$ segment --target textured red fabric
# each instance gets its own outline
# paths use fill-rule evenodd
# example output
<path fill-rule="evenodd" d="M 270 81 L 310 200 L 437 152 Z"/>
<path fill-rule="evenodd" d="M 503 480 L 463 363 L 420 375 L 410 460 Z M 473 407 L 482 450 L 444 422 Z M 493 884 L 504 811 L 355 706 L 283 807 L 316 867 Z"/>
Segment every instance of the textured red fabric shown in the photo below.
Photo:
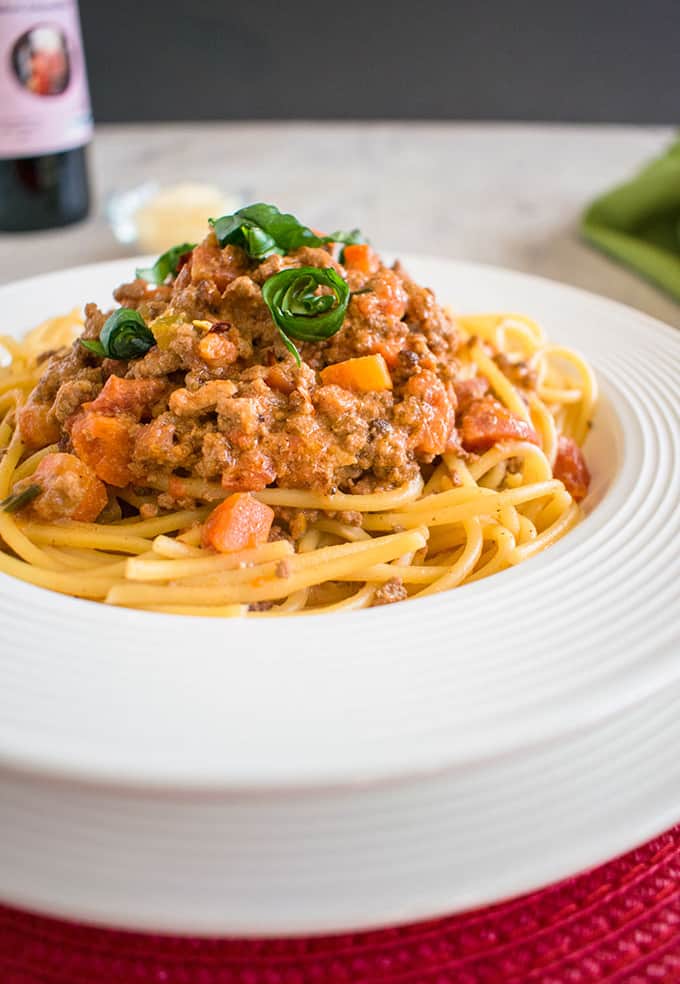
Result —
<path fill-rule="evenodd" d="M 638 849 L 595 870 L 509 902 L 454 916 L 398 928 L 304 939 L 193 939 L 92 928 L 0 907 L 0 984 L 594 984 L 678 984 L 680 980 L 680 825 Z"/>

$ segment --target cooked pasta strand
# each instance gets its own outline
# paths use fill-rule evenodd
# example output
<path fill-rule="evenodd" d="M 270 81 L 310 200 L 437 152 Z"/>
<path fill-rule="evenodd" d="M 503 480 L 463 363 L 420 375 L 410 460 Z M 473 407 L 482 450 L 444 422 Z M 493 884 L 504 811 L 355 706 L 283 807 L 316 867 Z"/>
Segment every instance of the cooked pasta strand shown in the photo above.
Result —
<path fill-rule="evenodd" d="M 339 493 L 326 496 L 307 491 L 273 488 L 255 493 L 256 498 L 271 506 L 290 507 L 314 510 L 342 511 L 346 510 L 362 512 L 366 511 L 375 512 L 391 508 L 396 508 L 414 501 L 421 493 L 423 486 L 423 478 L 419 475 L 410 482 L 389 492 L 375 493 L 367 495 Z"/>
<path fill-rule="evenodd" d="M 529 423 L 531 422 L 529 411 L 514 387 L 489 356 L 484 352 L 478 343 L 471 347 L 471 356 L 481 373 L 488 381 L 495 394 L 506 407 L 519 417 Z"/>
<path fill-rule="evenodd" d="M 143 537 L 116 531 L 121 528 L 110 525 L 97 527 L 93 524 L 66 523 L 61 526 L 32 523 L 21 524 L 20 529 L 34 543 L 56 546 L 71 546 L 133 554 L 143 554 L 151 550 L 151 542 Z"/>
<path fill-rule="evenodd" d="M 13 481 L 18 481 L 31 476 L 35 471 L 41 460 L 46 456 L 58 450 L 58 445 L 48 445 L 47 447 L 35 452 L 23 461 L 16 469 L 13 476 Z"/>
<path fill-rule="evenodd" d="M 419 597 L 440 592 L 449 589 L 458 585 L 471 573 L 482 551 L 483 539 L 481 525 L 478 519 L 474 518 L 464 522 L 464 527 L 467 540 L 464 550 L 459 558 L 447 571 L 425 588 L 418 592 L 416 596 Z"/>
<path fill-rule="evenodd" d="M 356 568 L 355 562 L 359 557 L 367 564 L 387 562 L 410 548 L 418 549 L 427 543 L 427 529 L 421 529 L 400 533 L 365 542 L 343 544 L 337 547 L 322 548 L 312 554 L 294 556 L 288 563 L 297 567 L 288 577 L 266 577 L 244 585 L 235 584 L 217 588 L 165 586 L 155 587 L 144 585 L 125 584 L 111 588 L 106 600 L 112 604 L 128 604 L 132 605 L 173 603 L 190 604 L 213 604 L 246 603 L 276 600 L 287 596 L 303 588 L 329 580 L 340 580 Z"/>
<path fill-rule="evenodd" d="M 104 576 L 92 577 L 90 571 L 84 574 L 78 573 L 48 570 L 14 558 L 0 551 L 0 571 L 40 587 L 81 598 L 102 599 L 121 581 L 119 577 Z"/>
<path fill-rule="evenodd" d="M 217 554 L 200 557 L 193 556 L 181 559 L 158 560 L 147 554 L 142 557 L 128 560 L 126 564 L 126 576 L 133 581 L 154 581 L 175 580 L 202 574 L 208 574 L 243 569 L 257 565 L 279 560 L 295 554 L 292 546 L 286 539 L 265 544 L 259 547 L 230 554 Z"/>

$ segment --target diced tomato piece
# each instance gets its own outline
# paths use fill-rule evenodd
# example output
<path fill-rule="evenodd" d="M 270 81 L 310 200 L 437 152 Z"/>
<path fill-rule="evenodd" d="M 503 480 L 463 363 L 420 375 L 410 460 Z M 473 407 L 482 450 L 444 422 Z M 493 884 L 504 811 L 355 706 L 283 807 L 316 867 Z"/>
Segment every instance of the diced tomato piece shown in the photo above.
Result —
<path fill-rule="evenodd" d="M 540 444 L 537 433 L 531 425 L 514 414 L 495 399 L 487 398 L 472 402 L 462 419 L 462 443 L 465 450 L 475 452 L 484 452 L 497 443 L 506 440 L 517 440 Z"/>
<path fill-rule="evenodd" d="M 469 379 L 454 382 L 454 389 L 457 400 L 457 409 L 459 413 L 465 413 L 469 408 L 472 403 L 483 398 L 487 393 L 489 389 L 489 385 L 486 379 L 481 376 L 476 376 Z"/>
<path fill-rule="evenodd" d="M 553 470 L 554 477 L 562 481 L 568 491 L 576 501 L 581 501 L 587 494 L 591 478 L 590 473 L 581 450 L 574 440 L 561 434 L 558 439 L 558 448 Z"/>
<path fill-rule="evenodd" d="M 363 244 L 352 244 L 344 246 L 343 255 L 343 265 L 349 270 L 356 270 L 366 274 L 370 274 L 377 271 L 379 264 L 378 257 L 369 245 L 365 243 Z"/>
<path fill-rule="evenodd" d="M 138 419 L 150 413 L 152 408 L 161 398 L 167 390 L 167 385 L 163 380 L 150 378 L 128 379 L 112 375 L 108 379 L 98 396 L 92 401 L 83 405 L 83 409 L 106 415 L 129 414 Z"/>
<path fill-rule="evenodd" d="M 50 412 L 50 405 L 30 402 L 19 410 L 18 417 L 18 427 L 21 440 L 28 448 L 35 449 L 41 448 L 58 441 L 60 437 L 60 428 L 57 420 Z"/>
<path fill-rule="evenodd" d="M 253 491 L 261 491 L 274 481 L 276 474 L 272 461 L 267 455 L 256 449 L 252 449 L 241 454 L 233 465 L 222 472 L 221 481 L 222 487 L 227 490 L 244 492 Z"/>
<path fill-rule="evenodd" d="M 131 459 L 133 443 L 133 432 L 137 426 L 133 418 L 124 416 L 112 417 L 89 410 L 79 414 L 72 423 L 71 436 L 74 449 L 79 458 L 87 464 L 101 480 L 115 487 L 123 487 L 129 484 L 132 479 L 129 467 Z"/>
<path fill-rule="evenodd" d="M 409 329 L 404 322 L 397 321 L 380 333 L 376 333 L 370 345 L 370 351 L 374 354 L 381 354 L 390 369 L 395 369 L 400 363 L 400 354 L 405 348 L 409 333 Z"/>
<path fill-rule="evenodd" d="M 230 245 L 222 248 L 216 243 L 205 241 L 194 248 L 191 259 L 191 279 L 193 283 L 205 280 L 212 280 L 221 292 L 235 279 L 248 271 L 248 261 L 245 252 L 238 247 Z"/>
<path fill-rule="evenodd" d="M 425 371 L 409 378 L 404 390 L 405 396 L 415 397 L 419 402 L 419 416 L 422 422 L 413 439 L 413 446 L 416 451 L 426 454 L 442 454 L 446 449 L 455 424 L 455 410 L 444 385 L 435 374 L 429 371 Z"/>
<path fill-rule="evenodd" d="M 386 341 L 381 341 L 372 346 L 373 354 L 380 355 L 390 369 L 396 368 L 399 364 L 399 354 L 402 350 L 403 344 L 399 341 L 392 344 Z"/>
<path fill-rule="evenodd" d="M 323 369 L 320 374 L 323 385 L 333 384 L 357 393 L 365 393 L 392 389 L 392 380 L 383 355 L 378 354 L 349 359 L 339 363 L 332 364 Z"/>
<path fill-rule="evenodd" d="M 234 552 L 256 546 L 267 541 L 274 518 L 274 511 L 267 505 L 259 502 L 248 493 L 234 493 L 212 511 L 203 525 L 202 538 L 203 545 L 222 553 Z"/>
<path fill-rule="evenodd" d="M 45 456 L 40 462 L 30 481 L 41 488 L 43 492 L 32 502 L 32 511 L 41 519 L 48 521 L 68 519 L 84 522 L 93 522 L 107 504 L 108 498 L 105 486 L 97 477 L 92 469 L 74 455 L 65 453 L 53 453 Z"/>
<path fill-rule="evenodd" d="M 385 269 L 378 272 L 368 283 L 366 293 L 358 293 L 352 297 L 352 304 L 356 305 L 363 317 L 370 319 L 379 316 L 393 318 L 399 321 L 404 315 L 408 305 L 408 295 L 401 280 L 392 270 Z"/>

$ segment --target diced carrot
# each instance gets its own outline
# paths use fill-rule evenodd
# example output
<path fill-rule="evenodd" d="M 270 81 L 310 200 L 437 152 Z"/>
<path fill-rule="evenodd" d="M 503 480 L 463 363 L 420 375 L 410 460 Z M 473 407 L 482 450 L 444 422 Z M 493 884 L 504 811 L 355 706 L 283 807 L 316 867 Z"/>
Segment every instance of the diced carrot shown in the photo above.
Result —
<path fill-rule="evenodd" d="M 30 402 L 19 410 L 18 417 L 18 428 L 22 442 L 29 448 L 41 448 L 58 441 L 60 436 L 60 430 L 58 422 L 54 416 L 50 414 L 50 405 Z"/>
<path fill-rule="evenodd" d="M 581 449 L 570 437 L 559 435 L 557 453 L 553 469 L 554 477 L 562 481 L 568 491 L 576 501 L 582 500 L 588 492 L 591 477 Z"/>
<path fill-rule="evenodd" d="M 85 411 L 76 417 L 72 424 L 71 437 L 74 449 L 79 458 L 91 468 L 100 479 L 113 486 L 123 487 L 130 483 L 132 477 L 129 467 L 132 449 L 132 430 L 136 425 L 131 417 L 113 417 L 90 411 Z"/>
<path fill-rule="evenodd" d="M 204 546 L 213 548 L 220 553 L 236 552 L 266 542 L 274 519 L 274 512 L 270 507 L 254 498 L 248 493 L 234 493 L 212 511 L 203 525 L 202 542 Z"/>
<path fill-rule="evenodd" d="M 83 522 L 93 522 L 107 504 L 108 498 L 105 486 L 96 476 L 91 468 L 74 455 L 65 453 L 53 453 L 44 456 L 30 480 L 42 489 L 42 494 L 33 502 L 33 510 L 39 518 L 50 521 L 57 519 L 71 519 Z"/>
<path fill-rule="evenodd" d="M 357 393 L 365 393 L 392 389 L 392 382 L 388 368 L 384 358 L 381 354 L 375 354 L 350 359 L 330 365 L 323 369 L 320 374 L 322 382 L 327 385 L 334 384 Z"/>
<path fill-rule="evenodd" d="M 226 334 L 214 332 L 209 332 L 198 342 L 198 351 L 201 358 L 210 368 L 216 368 L 234 363 L 238 357 L 238 348 L 234 341 Z"/>
<path fill-rule="evenodd" d="M 368 244 L 364 243 L 362 244 L 351 244 L 344 247 L 343 256 L 343 265 L 348 269 L 356 270 L 365 274 L 369 274 L 377 270 L 378 264 L 377 256 Z"/>
<path fill-rule="evenodd" d="M 531 425 L 513 413 L 495 399 L 487 398 L 473 401 L 462 419 L 462 443 L 465 450 L 475 452 L 483 452 L 502 440 L 514 440 L 527 441 L 538 445 L 540 442 L 537 433 Z"/>
<path fill-rule="evenodd" d="M 97 413 L 114 415 L 121 413 L 131 414 L 138 419 L 144 415 L 149 413 L 154 404 L 158 402 L 167 389 L 167 384 L 161 379 L 150 378 L 128 379 L 112 375 L 107 380 L 99 395 L 92 401 L 83 405 L 85 410 L 90 410 Z"/>

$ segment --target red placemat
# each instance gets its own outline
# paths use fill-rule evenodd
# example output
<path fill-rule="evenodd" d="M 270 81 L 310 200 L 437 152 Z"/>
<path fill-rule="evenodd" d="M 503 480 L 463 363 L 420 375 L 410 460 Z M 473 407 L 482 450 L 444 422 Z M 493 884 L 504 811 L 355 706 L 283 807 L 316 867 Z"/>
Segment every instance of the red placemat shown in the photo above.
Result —
<path fill-rule="evenodd" d="M 680 981 L 680 825 L 642 847 L 592 871 L 506 903 L 442 919 L 375 931 L 302 939 L 196 939 L 98 929 L 0 907 L 0 984 L 591 984 L 673 984 Z"/>

